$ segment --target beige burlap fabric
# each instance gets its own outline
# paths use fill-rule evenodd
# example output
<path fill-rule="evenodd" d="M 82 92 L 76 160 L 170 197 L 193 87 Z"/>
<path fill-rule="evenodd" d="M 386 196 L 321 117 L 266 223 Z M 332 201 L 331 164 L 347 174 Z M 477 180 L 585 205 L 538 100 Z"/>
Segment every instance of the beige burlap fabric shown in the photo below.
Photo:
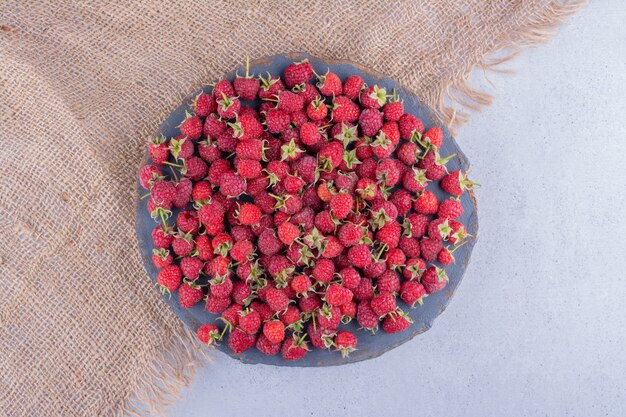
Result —
<path fill-rule="evenodd" d="M 148 139 L 147 134 L 184 95 L 244 61 L 246 54 L 256 57 L 294 50 L 357 62 L 386 74 L 412 88 L 440 113 L 446 122 L 458 125 L 466 119 L 465 110 L 488 104 L 490 97 L 465 85 L 470 72 L 478 66 L 491 69 L 520 48 L 544 41 L 563 18 L 574 12 L 580 4 L 533 0 L 440 0 L 405 2 L 369 1 L 226 2 L 212 1 L 78 1 L 74 2 L 9 0 L 0 2 L 0 225 L 2 232 L 0 251 L 0 416 L 83 416 L 157 413 L 190 378 L 199 359 L 193 338 L 161 301 L 140 263 L 134 229 L 135 174 Z M 506 48 L 509 53 L 497 60 L 489 60 L 490 53 Z"/>

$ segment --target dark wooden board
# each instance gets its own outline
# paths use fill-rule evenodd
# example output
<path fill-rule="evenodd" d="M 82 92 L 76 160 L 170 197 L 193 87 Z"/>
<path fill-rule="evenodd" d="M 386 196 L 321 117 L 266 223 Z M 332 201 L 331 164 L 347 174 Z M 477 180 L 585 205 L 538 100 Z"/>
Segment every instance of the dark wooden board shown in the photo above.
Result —
<path fill-rule="evenodd" d="M 339 365 L 374 358 L 406 342 L 431 327 L 436 317 L 445 310 L 461 280 L 468 264 L 478 231 L 478 222 L 476 202 L 472 194 L 467 192 L 460 198 L 465 211 L 460 219 L 472 236 L 465 245 L 455 252 L 456 263 L 445 268 L 450 280 L 445 290 L 426 297 L 423 305 L 411 310 L 399 300 L 399 305 L 409 313 L 414 322 L 407 331 L 395 334 L 387 334 L 380 330 L 375 336 L 364 330 L 359 330 L 355 320 L 343 327 L 354 332 L 358 338 L 358 349 L 345 359 L 338 353 L 314 349 L 302 360 L 294 362 L 284 361 L 280 355 L 267 356 L 253 349 L 238 355 L 233 354 L 224 341 L 218 348 L 244 363 L 253 364 L 261 363 L 282 366 L 324 366 Z M 329 59 L 319 59 L 303 53 L 292 53 L 263 58 L 251 62 L 250 71 L 255 74 L 273 74 L 282 75 L 283 70 L 292 62 L 307 58 L 313 65 L 317 73 L 324 73 L 328 69 L 337 74 L 343 79 L 350 75 L 356 74 L 361 75 L 368 85 L 376 84 L 386 87 L 388 91 L 396 88 L 405 105 L 405 112 L 414 114 L 422 120 L 427 128 L 436 125 L 442 126 L 435 114 L 419 97 L 396 82 L 382 75 L 358 65 Z M 153 249 L 151 235 L 155 222 L 146 211 L 147 199 L 140 200 L 138 196 L 136 207 L 136 229 L 141 257 L 149 276 L 155 283 L 158 272 L 151 259 Z M 163 300 L 180 319 L 194 331 L 202 324 L 215 321 L 216 316 L 207 312 L 202 302 L 190 309 L 180 308 L 176 296 L 163 296 Z M 181 123 L 192 99 L 201 91 L 196 91 L 185 99 L 182 104 L 171 113 L 154 135 L 170 138 L 179 134 L 177 126 Z M 457 154 L 447 164 L 449 170 L 461 169 L 466 172 L 469 168 L 469 162 L 448 130 L 443 125 L 444 139 L 441 151 L 442 156 Z M 441 199 L 446 196 L 437 183 L 431 183 L 428 188 Z M 232 81 L 236 75 L 234 70 L 225 76 Z M 145 162 L 150 161 L 146 150 Z M 211 91 L 208 86 L 204 91 Z"/>

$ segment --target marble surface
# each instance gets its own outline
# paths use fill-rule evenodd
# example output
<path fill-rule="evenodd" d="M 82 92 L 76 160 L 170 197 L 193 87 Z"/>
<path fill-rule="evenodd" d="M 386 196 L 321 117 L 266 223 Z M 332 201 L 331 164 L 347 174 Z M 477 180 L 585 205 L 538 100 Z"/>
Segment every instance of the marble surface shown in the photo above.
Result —
<path fill-rule="evenodd" d="M 182 392 L 182 399 L 168 411 L 170 416 L 362 416 L 622 416 L 626 407 L 626 250 L 622 239 L 626 234 L 626 173 L 626 3 L 620 0 L 594 1 L 570 20 L 547 45 L 527 50 L 509 65 L 515 74 L 477 74 L 475 83 L 495 95 L 494 105 L 473 116 L 470 124 L 459 131 L 456 137 L 472 163 L 471 177 L 483 185 L 477 192 L 480 220 L 479 240 L 464 280 L 448 308 L 428 332 L 374 360 L 334 368 L 294 368 L 243 365 L 216 351 L 213 364 L 201 370 L 189 388 Z"/>

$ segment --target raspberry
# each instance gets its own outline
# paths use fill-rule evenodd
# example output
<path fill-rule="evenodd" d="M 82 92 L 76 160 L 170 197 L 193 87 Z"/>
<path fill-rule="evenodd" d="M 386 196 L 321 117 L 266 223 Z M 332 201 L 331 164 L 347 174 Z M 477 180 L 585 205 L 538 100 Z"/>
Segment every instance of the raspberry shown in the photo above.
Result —
<path fill-rule="evenodd" d="M 195 114 L 201 117 L 206 117 L 210 114 L 216 112 L 216 102 L 214 98 L 209 94 L 201 93 L 195 97 L 191 106 Z"/>
<path fill-rule="evenodd" d="M 374 312 L 370 305 L 369 301 L 362 301 L 358 304 L 357 311 L 357 319 L 359 326 L 365 329 L 374 331 L 377 329 L 379 321 L 378 315 Z"/>
<path fill-rule="evenodd" d="M 439 206 L 439 202 L 436 196 L 430 191 L 426 190 L 417 198 L 413 205 L 415 211 L 420 214 L 434 214 L 438 212 Z"/>
<path fill-rule="evenodd" d="M 188 283 L 184 283 L 180 286 L 178 294 L 179 300 L 179 304 L 184 308 L 190 308 L 196 304 L 201 301 L 204 295 L 201 288 L 194 284 Z"/>
<path fill-rule="evenodd" d="M 331 116 L 332 121 L 336 123 L 350 122 L 354 122 L 358 120 L 360 115 L 360 110 L 357 104 L 348 98 L 343 96 L 337 96 L 333 101 Z"/>
<path fill-rule="evenodd" d="M 187 114 L 185 119 L 180 126 L 181 135 L 191 140 L 197 140 L 202 135 L 203 129 L 203 123 L 200 117 Z"/>
<path fill-rule="evenodd" d="M 284 71 L 283 76 L 285 84 L 288 88 L 292 88 L 297 85 L 308 82 L 312 78 L 313 74 L 313 67 L 309 62 L 305 60 L 305 61 L 290 64 Z"/>
<path fill-rule="evenodd" d="M 424 126 L 420 119 L 415 116 L 411 114 L 403 114 L 398 121 L 401 138 L 409 141 L 415 132 L 422 133 L 424 129 Z"/>
<path fill-rule="evenodd" d="M 157 277 L 157 284 L 164 290 L 172 292 L 176 291 L 179 287 L 181 283 L 182 275 L 181 269 L 176 265 L 169 265 L 161 270 Z"/>
<path fill-rule="evenodd" d="M 365 268 L 370 265 L 372 260 L 370 251 L 369 246 L 363 244 L 359 244 L 354 246 L 349 249 L 348 254 L 348 258 L 351 264 L 359 268 Z"/>
<path fill-rule="evenodd" d="M 383 125 L 383 118 L 382 113 L 376 110 L 372 109 L 366 109 L 361 112 L 359 119 L 359 126 L 363 134 L 371 137 L 375 136 Z"/>
<path fill-rule="evenodd" d="M 319 282 L 326 284 L 330 283 L 332 279 L 335 272 L 335 268 L 334 264 L 331 260 L 327 259 L 320 259 L 315 265 L 312 271 L 313 278 Z"/>
<path fill-rule="evenodd" d="M 327 288 L 325 298 L 326 302 L 332 306 L 340 306 L 349 302 L 352 300 L 353 294 L 350 290 L 338 284 L 332 284 Z"/>
<path fill-rule="evenodd" d="M 354 201 L 352 195 L 345 193 L 339 193 L 332 197 L 330 203 L 331 213 L 338 219 L 343 219 L 347 217 L 353 207 Z"/>
<path fill-rule="evenodd" d="M 386 315 L 395 310 L 396 306 L 396 301 L 395 297 L 392 293 L 388 292 L 381 292 L 373 297 L 370 303 L 371 307 L 373 311 L 377 316 L 382 317 Z"/>
<path fill-rule="evenodd" d="M 352 100 L 358 99 L 360 94 L 361 90 L 365 84 L 363 79 L 359 75 L 355 75 L 347 78 L 346 79 L 343 86 L 343 95 L 347 97 Z"/>

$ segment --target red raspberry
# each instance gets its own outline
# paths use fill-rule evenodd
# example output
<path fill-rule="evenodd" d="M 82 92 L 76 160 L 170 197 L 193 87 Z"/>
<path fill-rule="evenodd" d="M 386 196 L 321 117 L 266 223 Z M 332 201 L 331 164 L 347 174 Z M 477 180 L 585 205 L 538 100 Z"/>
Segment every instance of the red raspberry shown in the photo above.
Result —
<path fill-rule="evenodd" d="M 266 292 L 266 301 L 268 305 L 272 310 L 276 312 L 278 311 L 282 311 L 286 309 L 288 305 L 290 300 L 285 294 L 285 293 L 277 289 L 271 288 Z"/>
<path fill-rule="evenodd" d="M 445 191 L 452 195 L 457 197 L 462 195 L 466 190 L 471 188 L 477 184 L 467 179 L 467 176 L 463 173 L 457 170 L 449 173 L 442 178 L 440 184 L 441 188 Z"/>
<path fill-rule="evenodd" d="M 455 262 L 455 260 L 453 256 L 451 251 L 444 247 L 439 253 L 437 257 L 437 260 L 442 264 L 447 266 Z"/>
<path fill-rule="evenodd" d="M 376 238 L 380 243 L 388 246 L 388 248 L 396 248 L 398 245 L 400 237 L 402 233 L 402 228 L 400 224 L 394 221 L 388 223 L 379 229 L 376 233 Z"/>
<path fill-rule="evenodd" d="M 194 280 L 198 278 L 201 270 L 205 264 L 200 259 L 193 257 L 183 257 L 180 262 L 181 271 L 183 275 L 191 280 Z"/>
<path fill-rule="evenodd" d="M 384 105 L 383 110 L 385 120 L 395 121 L 399 121 L 404 112 L 404 107 L 402 102 L 398 101 L 393 101 Z"/>
<path fill-rule="evenodd" d="M 291 121 L 288 113 L 284 111 L 277 109 L 271 109 L 266 113 L 265 118 L 267 128 L 269 132 L 275 134 L 280 133 L 286 129 L 289 125 Z"/>
<path fill-rule="evenodd" d="M 325 296 L 325 301 L 332 306 L 340 306 L 349 302 L 352 300 L 353 294 L 350 290 L 338 284 L 331 284 L 327 288 Z"/>
<path fill-rule="evenodd" d="M 422 237 L 426 233 L 430 219 L 426 215 L 420 214 L 411 214 L 406 217 L 404 224 L 405 232 L 409 237 L 418 238 Z"/>
<path fill-rule="evenodd" d="M 372 258 L 369 246 L 364 244 L 360 244 L 351 247 L 348 252 L 348 258 L 351 264 L 359 268 L 365 268 L 371 264 Z"/>
<path fill-rule="evenodd" d="M 236 150 L 236 146 L 239 141 L 233 135 L 234 132 L 229 128 L 218 137 L 216 142 L 216 146 L 223 152 L 232 153 Z"/>
<path fill-rule="evenodd" d="M 439 218 L 434 220 L 429 223 L 428 232 L 429 237 L 439 240 L 447 240 L 452 232 L 452 230 L 449 224 L 449 220 L 446 218 Z"/>
<path fill-rule="evenodd" d="M 313 67 L 308 61 L 304 60 L 305 61 L 290 64 L 285 70 L 283 74 L 283 78 L 287 87 L 292 88 L 299 84 L 305 83 L 309 81 L 313 75 Z"/>
<path fill-rule="evenodd" d="M 304 101 L 303 97 L 295 93 L 285 90 L 287 91 L 282 91 L 278 94 L 277 103 L 277 109 L 284 112 L 289 113 L 295 112 L 301 110 L 304 106 Z"/>
<path fill-rule="evenodd" d="M 195 114 L 201 117 L 206 117 L 210 114 L 216 112 L 216 102 L 214 98 L 209 94 L 201 93 L 194 98 L 191 106 Z"/>
<path fill-rule="evenodd" d="M 282 80 L 277 76 L 269 76 L 269 74 L 267 78 L 260 77 L 260 86 L 258 94 L 261 99 L 273 98 L 271 97 L 276 96 L 280 93 L 278 92 L 285 90 L 285 86 Z M 263 103 L 266 104 L 272 104 L 270 103 Z"/>
<path fill-rule="evenodd" d="M 318 77 L 318 81 L 317 85 L 321 94 L 329 97 L 334 96 L 340 96 L 343 89 L 341 79 L 336 74 L 331 72 L 327 72 L 326 74 Z"/>
<path fill-rule="evenodd" d="M 356 317 L 357 309 L 357 305 L 355 301 L 351 301 L 342 305 L 339 307 L 345 323 L 347 318 L 352 319 Z"/>
<path fill-rule="evenodd" d="M 333 104 L 331 114 L 331 118 L 334 123 L 353 122 L 359 120 L 360 112 L 359 106 L 354 102 L 348 98 L 344 96 L 338 96 L 333 100 Z"/>
<path fill-rule="evenodd" d="M 229 197 L 238 197 L 246 191 L 246 183 L 245 179 L 238 175 L 230 172 L 225 172 L 222 176 L 220 180 L 220 191 L 225 195 Z"/>
<path fill-rule="evenodd" d="M 400 161 L 407 165 L 413 165 L 417 163 L 419 156 L 421 156 L 421 151 L 418 145 L 412 142 L 404 142 L 398 149 L 396 153 L 397 156 Z"/>
<path fill-rule="evenodd" d="M 254 310 L 247 310 L 240 311 L 239 324 L 239 328 L 245 332 L 249 334 L 256 334 L 261 326 L 261 318 L 258 312 Z"/>
<path fill-rule="evenodd" d="M 242 306 L 238 304 L 232 304 L 224 310 L 221 314 L 221 318 L 231 325 L 231 327 L 235 327 L 239 325 L 240 312 L 244 311 L 243 310 Z"/>
<path fill-rule="evenodd" d="M 406 140 L 410 140 L 414 132 L 422 133 L 424 130 L 424 126 L 421 120 L 415 116 L 411 114 L 403 114 L 398 121 L 401 138 Z"/>
<path fill-rule="evenodd" d="M 294 337 L 287 339 L 283 344 L 281 350 L 282 357 L 286 360 L 291 361 L 300 360 L 308 353 L 309 349 L 306 343 L 301 339 L 297 339 Z"/>
<path fill-rule="evenodd" d="M 427 187 L 428 181 L 425 170 L 417 168 L 413 168 L 406 171 L 403 177 L 402 183 L 405 189 L 413 193 L 418 193 L 422 192 Z"/>
<path fill-rule="evenodd" d="M 319 314 L 317 317 L 318 321 L 318 325 L 324 328 L 335 330 L 340 325 L 342 316 L 340 308 L 336 306 L 323 305 L 319 310 Z"/>
<path fill-rule="evenodd" d="M 239 112 L 241 107 L 241 103 L 239 99 L 235 97 L 228 97 L 223 94 L 221 99 L 217 99 L 217 112 L 220 117 L 224 119 L 232 119 L 236 118 Z"/>
<path fill-rule="evenodd" d="M 377 291 L 383 292 L 396 293 L 400 291 L 400 280 L 399 276 L 395 271 L 391 270 L 386 270 L 377 280 Z"/>
<path fill-rule="evenodd" d="M 236 354 L 240 354 L 253 347 L 256 343 L 257 339 L 257 335 L 253 334 L 249 334 L 245 332 L 241 329 L 237 328 L 231 332 L 229 337 L 228 344 L 229 348 Z"/>
<path fill-rule="evenodd" d="M 316 121 L 324 119 L 328 113 L 328 108 L 323 100 L 322 101 L 319 96 L 312 101 L 310 101 L 306 108 L 306 113 L 309 119 Z"/>
<path fill-rule="evenodd" d="M 173 257 L 169 251 L 165 249 L 153 249 L 153 253 L 152 258 L 153 262 L 158 269 L 161 269 L 173 263 Z"/>
<path fill-rule="evenodd" d="M 178 137 L 170 141 L 170 151 L 176 160 L 185 159 L 193 155 L 194 151 L 194 146 L 192 141 L 183 136 Z"/>
<path fill-rule="evenodd" d="M 222 134 L 226 131 L 227 127 L 226 123 L 220 119 L 215 115 L 211 115 L 206 118 L 204 124 L 203 129 L 203 133 L 207 138 L 216 139 Z"/>
<path fill-rule="evenodd" d="M 279 312 L 278 315 L 279 318 L 285 326 L 291 325 L 297 322 L 301 319 L 301 313 L 299 308 L 293 305 L 289 305 L 286 310 Z"/>
<path fill-rule="evenodd" d="M 417 199 L 414 203 L 413 207 L 416 212 L 420 214 L 434 214 L 438 212 L 439 206 L 439 202 L 437 198 L 431 191 L 425 190 Z"/>
<path fill-rule="evenodd" d="M 241 99 L 246 100 L 254 100 L 260 87 L 260 81 L 256 78 L 250 76 L 248 72 L 249 67 L 247 62 L 246 69 L 246 73 L 244 77 L 236 77 L 233 84 L 235 92 Z"/>
<path fill-rule="evenodd" d="M 199 327 L 197 331 L 197 336 L 200 341 L 205 344 L 209 346 L 214 345 L 220 338 L 220 333 L 218 327 L 213 324 L 206 324 Z"/>
<path fill-rule="evenodd" d="M 165 249 L 169 248 L 172 244 L 174 237 L 172 234 L 164 231 L 162 225 L 157 225 L 153 230 L 151 234 L 155 248 L 160 249 L 162 248 Z"/>
<path fill-rule="evenodd" d="M 390 249 L 387 253 L 386 263 L 388 268 L 393 270 L 398 269 L 403 266 L 406 260 L 406 254 L 400 249 L 396 248 L 394 249 Z"/>
<path fill-rule="evenodd" d="M 343 159 L 343 153 L 344 151 L 343 146 L 339 141 L 334 141 L 327 144 L 322 148 L 318 154 L 318 158 L 320 162 L 323 169 L 328 172 L 339 167 Z"/>
<path fill-rule="evenodd" d="M 238 220 L 240 224 L 245 225 L 253 225 L 259 223 L 262 215 L 261 210 L 256 205 L 249 203 L 244 203 L 239 207 L 238 214 Z"/>
<path fill-rule="evenodd" d="M 165 138 L 161 137 L 162 138 L 157 138 L 151 141 L 149 145 L 149 153 L 153 161 L 157 165 L 165 165 L 165 162 L 169 159 L 170 151 L 168 145 L 165 141 Z"/>
<path fill-rule="evenodd" d="M 376 176 L 379 181 L 383 182 L 386 186 L 392 187 L 398 183 L 400 179 L 400 173 L 393 159 L 385 159 L 380 161 L 376 169 Z"/>
<path fill-rule="evenodd" d="M 376 173 L 377 163 L 374 158 L 368 158 L 364 159 L 360 165 L 358 165 L 355 171 L 360 178 L 368 178 L 376 181 Z"/>
<path fill-rule="evenodd" d="M 364 300 L 370 300 L 373 296 L 374 291 L 373 287 L 372 280 L 368 278 L 361 278 L 358 285 L 353 289 L 354 298 L 359 301 Z"/>
<path fill-rule="evenodd" d="M 442 201 L 439 207 L 437 215 L 441 218 L 446 218 L 454 220 L 461 216 L 463 212 L 463 207 L 460 201 L 454 198 L 450 198 L 450 199 Z"/>
<path fill-rule="evenodd" d="M 372 137 L 376 135 L 383 125 L 383 117 L 381 112 L 377 110 L 371 109 L 366 109 L 361 112 L 358 123 L 361 130 L 364 135 Z"/>
<path fill-rule="evenodd" d="M 195 156 L 191 156 L 184 161 L 184 167 L 182 171 L 186 177 L 192 180 L 197 181 L 202 179 L 207 176 L 208 168 L 205 162 L 200 158 Z"/>
<path fill-rule="evenodd" d="M 252 243 L 248 240 L 240 240 L 234 244 L 230 251 L 230 255 L 234 261 L 239 262 L 244 262 L 252 257 L 254 253 L 254 248 Z"/>
<path fill-rule="evenodd" d="M 278 236 L 281 241 L 286 245 L 290 245 L 300 236 L 300 232 L 297 226 L 289 222 L 285 222 L 278 227 Z"/>
<path fill-rule="evenodd" d="M 405 330 L 409 328 L 412 322 L 406 313 L 395 311 L 386 316 L 382 324 L 383 331 L 391 334 L 400 332 Z"/>
<path fill-rule="evenodd" d="M 365 277 L 372 279 L 380 277 L 386 270 L 387 269 L 386 262 L 379 260 L 381 261 L 373 262 L 371 265 L 364 269 L 364 273 Z"/>
<path fill-rule="evenodd" d="M 151 197 L 155 204 L 161 206 L 171 204 L 176 197 L 176 192 L 175 185 L 171 182 L 163 180 L 157 180 L 159 181 L 154 181 L 151 190 Z"/>
<path fill-rule="evenodd" d="M 318 295 L 313 293 L 299 299 L 299 307 L 303 313 L 308 313 L 312 312 L 321 307 L 322 303 Z"/>
<path fill-rule="evenodd" d="M 281 342 L 272 344 L 267 338 L 264 334 L 260 334 L 257 339 L 256 346 L 257 350 L 258 350 L 266 355 L 276 355 L 281 349 Z"/>
<path fill-rule="evenodd" d="M 343 330 L 339 331 L 335 337 L 334 343 L 337 350 L 341 353 L 344 358 L 348 356 L 352 352 L 356 350 L 357 343 L 357 339 L 355 335 L 348 331 Z"/>
<path fill-rule="evenodd" d="M 199 222 L 197 212 L 194 210 L 184 210 L 178 213 L 176 222 L 177 226 L 182 232 L 187 233 L 194 235 L 197 234 L 200 225 Z"/>
<path fill-rule="evenodd" d="M 233 282 L 233 287 L 231 295 L 234 302 L 240 305 L 244 305 L 252 293 L 250 286 L 245 283 L 240 281 Z"/>
<path fill-rule="evenodd" d="M 360 274 L 353 267 L 347 267 L 342 269 L 339 273 L 341 279 L 342 285 L 346 288 L 351 290 L 357 288 L 361 280 Z"/>
<path fill-rule="evenodd" d="M 430 294 L 441 290 L 447 285 L 448 281 L 448 276 L 444 270 L 435 266 L 430 266 L 424 273 L 421 278 L 421 281 L 425 288 L 427 293 Z"/>
<path fill-rule="evenodd" d="M 220 80 L 213 89 L 212 94 L 215 99 L 221 99 L 224 95 L 228 97 L 234 97 L 236 94 L 233 86 L 230 81 L 226 80 Z"/>
<path fill-rule="evenodd" d="M 435 261 L 440 250 L 442 249 L 443 245 L 441 240 L 429 238 L 423 238 L 420 241 L 420 246 L 421 254 L 422 258 L 428 262 Z"/>
<path fill-rule="evenodd" d="M 454 154 L 449 156 L 445 158 L 440 157 L 437 151 L 428 151 L 424 156 L 418 163 L 418 167 L 426 170 L 426 177 L 431 180 L 435 181 L 443 178 L 446 174 L 446 164 L 448 160 L 452 158 Z"/>
<path fill-rule="evenodd" d="M 347 97 L 352 100 L 358 99 L 361 91 L 364 85 L 364 81 L 359 75 L 354 75 L 347 78 L 346 79 L 343 86 L 343 95 Z"/>
<path fill-rule="evenodd" d="M 369 109 L 379 109 L 385 104 L 387 100 L 387 96 L 386 89 L 378 86 L 377 85 L 373 85 L 362 90 L 360 94 L 360 102 L 363 107 Z"/>
<path fill-rule="evenodd" d="M 327 259 L 320 259 L 313 268 L 312 273 L 313 278 L 319 282 L 326 284 L 330 283 L 332 279 L 335 272 L 335 268 L 334 264 L 331 260 Z"/>
<path fill-rule="evenodd" d="M 284 338 L 285 325 L 281 321 L 277 320 L 273 320 L 264 323 L 263 328 L 263 334 L 268 339 L 270 343 L 275 344 L 282 342 Z"/>
<path fill-rule="evenodd" d="M 396 301 L 395 297 L 392 293 L 388 292 L 381 292 L 373 297 L 370 303 L 372 309 L 374 313 L 380 317 L 382 317 L 388 314 L 396 309 Z"/>
<path fill-rule="evenodd" d="M 172 243 L 172 249 L 175 254 L 179 256 L 188 256 L 194 248 L 194 242 L 192 236 L 188 234 L 176 234 Z"/>
<path fill-rule="evenodd" d="M 274 313 L 270 307 L 267 304 L 258 302 L 259 301 L 254 301 L 250 304 L 250 308 L 256 311 L 260 314 L 263 321 L 265 321 L 269 320 L 273 317 Z"/>
<path fill-rule="evenodd" d="M 181 283 L 182 277 L 182 273 L 180 268 L 176 265 L 169 265 L 162 269 L 159 273 L 157 277 L 157 284 L 161 287 L 163 291 L 168 291 L 172 292 L 176 291 L 179 287 Z"/>
<path fill-rule="evenodd" d="M 420 255 L 420 250 L 419 241 L 412 237 L 403 236 L 400 240 L 398 247 L 402 250 L 406 257 L 412 258 Z"/>
<path fill-rule="evenodd" d="M 426 264 L 424 260 L 420 258 L 415 257 L 408 260 L 403 270 L 403 275 L 405 279 L 410 280 L 419 280 L 426 269 Z"/>
<path fill-rule="evenodd" d="M 205 235 L 198 235 L 195 240 L 196 248 L 198 255 L 198 259 L 205 261 L 212 259 L 214 255 L 212 246 L 209 237 Z"/>
<path fill-rule="evenodd" d="M 192 193 L 191 196 L 193 201 L 198 202 L 207 202 L 212 197 L 213 191 L 211 185 L 208 181 L 199 181 L 193 185 Z"/>
<path fill-rule="evenodd" d="M 143 188 L 148 189 L 150 188 L 153 181 L 157 180 L 162 179 L 163 175 L 162 171 L 158 168 L 152 165 L 145 165 L 140 171 L 140 183 Z"/>
<path fill-rule="evenodd" d="M 407 190 L 400 189 L 391 194 L 390 200 L 398 210 L 398 214 L 401 216 L 405 216 L 411 209 L 413 203 L 412 196 Z"/>
<path fill-rule="evenodd" d="M 185 119 L 180 126 L 181 135 L 186 137 L 191 140 L 195 140 L 199 139 L 203 132 L 203 123 L 201 118 L 197 116 L 193 116 L 187 112 Z"/>
<path fill-rule="evenodd" d="M 362 301 L 358 304 L 357 311 L 357 320 L 360 327 L 370 330 L 375 331 L 378 327 L 379 319 L 377 314 L 372 309 L 369 301 Z"/>
<path fill-rule="evenodd" d="M 180 307 L 187 308 L 191 308 L 196 304 L 203 299 L 204 295 L 201 288 L 195 284 L 189 283 L 184 283 L 180 286 L 178 294 L 179 301 Z"/>
<path fill-rule="evenodd" d="M 353 208 L 354 202 L 352 195 L 345 193 L 339 193 L 332 197 L 330 204 L 330 209 L 332 214 L 338 219 L 342 219 L 346 218 Z"/>
<path fill-rule="evenodd" d="M 443 140 L 443 130 L 439 127 L 429 128 L 422 136 L 422 141 L 428 145 L 438 149 L 440 148 Z"/>
<path fill-rule="evenodd" d="M 322 141 L 322 136 L 317 127 L 314 123 L 308 122 L 303 124 L 300 128 L 300 137 L 303 144 L 309 146 L 314 145 Z"/>

